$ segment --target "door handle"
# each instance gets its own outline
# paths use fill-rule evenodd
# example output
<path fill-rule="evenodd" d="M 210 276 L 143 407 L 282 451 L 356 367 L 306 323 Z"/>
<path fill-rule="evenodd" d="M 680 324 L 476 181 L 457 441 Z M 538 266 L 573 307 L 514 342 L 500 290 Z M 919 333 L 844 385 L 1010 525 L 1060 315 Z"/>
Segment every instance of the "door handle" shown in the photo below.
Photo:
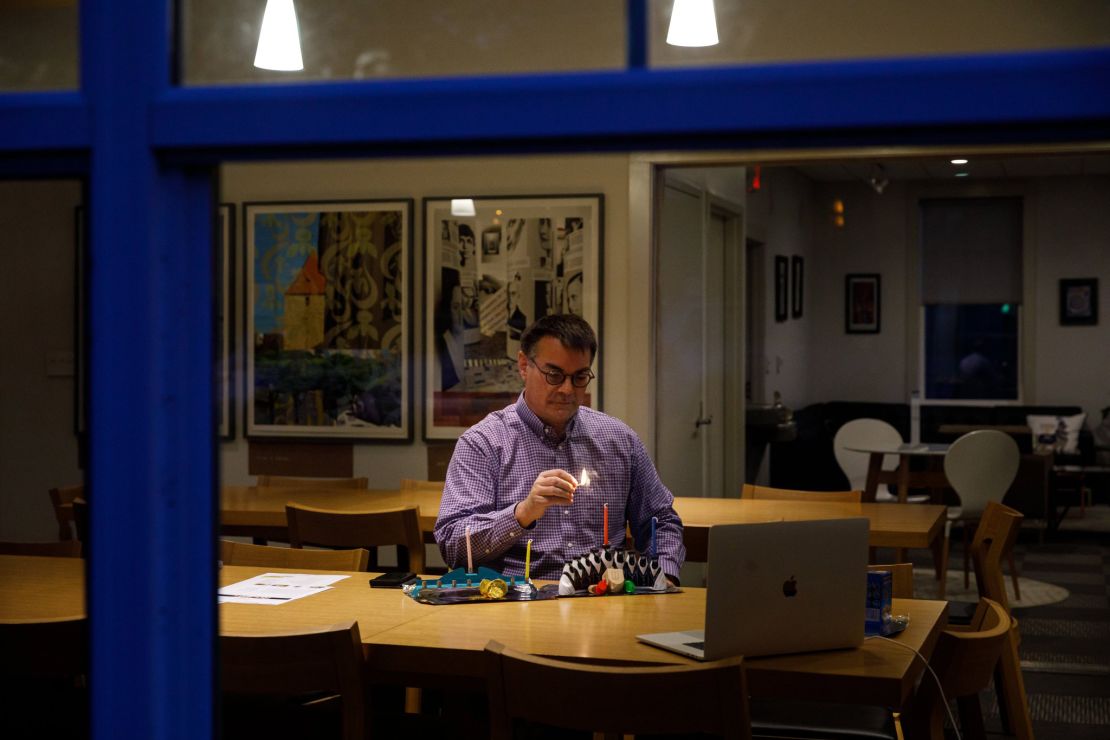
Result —
<path fill-rule="evenodd" d="M 707 418 L 698 418 L 695 422 L 695 427 L 696 429 L 706 425 L 710 425 L 712 422 L 712 418 L 711 416 Z"/>

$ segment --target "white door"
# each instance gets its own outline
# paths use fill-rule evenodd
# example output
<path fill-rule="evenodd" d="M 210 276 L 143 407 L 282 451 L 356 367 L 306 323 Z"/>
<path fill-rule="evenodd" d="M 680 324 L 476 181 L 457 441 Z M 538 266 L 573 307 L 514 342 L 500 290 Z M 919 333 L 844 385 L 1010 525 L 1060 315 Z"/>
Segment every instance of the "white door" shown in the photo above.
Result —
<path fill-rule="evenodd" d="M 664 483 L 678 496 L 724 496 L 726 481 L 734 478 L 727 472 L 742 456 L 742 450 L 729 457 L 725 455 L 726 424 L 736 416 L 726 412 L 726 388 L 729 382 L 740 382 L 738 377 L 729 378 L 726 361 L 730 344 L 726 332 L 726 286 L 727 280 L 726 257 L 730 242 L 737 240 L 736 216 L 711 208 L 707 194 L 674 182 L 664 185 L 657 235 L 656 354 L 656 419 L 657 465 Z"/>

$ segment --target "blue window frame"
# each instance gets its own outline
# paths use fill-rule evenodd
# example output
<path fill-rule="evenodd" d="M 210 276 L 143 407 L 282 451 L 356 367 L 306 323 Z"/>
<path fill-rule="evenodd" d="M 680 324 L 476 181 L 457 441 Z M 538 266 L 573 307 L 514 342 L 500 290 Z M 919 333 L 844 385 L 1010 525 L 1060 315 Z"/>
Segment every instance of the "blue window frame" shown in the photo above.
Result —
<path fill-rule="evenodd" d="M 93 737 L 200 738 L 213 733 L 214 556 L 216 464 L 210 369 L 212 337 L 210 255 L 195 245 L 209 242 L 216 162 L 233 159 L 433 153 L 693 149 L 1106 140 L 1110 127 L 1110 48 L 1047 53 L 672 70 L 644 70 L 644 0 L 630 0 L 628 71 L 612 73 L 198 89 L 172 87 L 172 3 L 146 0 L 81 0 L 81 92 L 0 95 L 0 177 L 81 175 L 89 181 L 92 267 L 90 283 L 91 358 L 90 485 L 95 489 L 89 603 L 92 620 Z M 484 99 L 525 94 L 538 105 L 516 115 L 511 108 L 490 117 Z"/>

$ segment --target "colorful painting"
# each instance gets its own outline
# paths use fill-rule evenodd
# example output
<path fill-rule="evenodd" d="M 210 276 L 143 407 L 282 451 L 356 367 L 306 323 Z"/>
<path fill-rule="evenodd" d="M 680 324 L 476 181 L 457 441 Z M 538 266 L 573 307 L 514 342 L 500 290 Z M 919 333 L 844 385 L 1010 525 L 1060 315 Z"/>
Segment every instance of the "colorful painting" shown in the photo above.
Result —
<path fill-rule="evenodd" d="M 573 313 L 585 317 L 600 335 L 602 196 L 579 196 L 482 197 L 473 199 L 473 209 L 458 209 L 458 199 L 445 198 L 424 200 L 424 225 L 427 308 L 425 326 L 425 438 L 451 440 L 492 411 L 514 402 L 523 386 L 516 366 L 521 334 L 536 318 L 555 313 Z"/>
<path fill-rule="evenodd" d="M 336 438 L 350 440 L 411 440 L 410 325 L 411 200 L 384 201 L 246 204 L 244 212 L 247 274 L 247 436 L 263 437 Z"/>

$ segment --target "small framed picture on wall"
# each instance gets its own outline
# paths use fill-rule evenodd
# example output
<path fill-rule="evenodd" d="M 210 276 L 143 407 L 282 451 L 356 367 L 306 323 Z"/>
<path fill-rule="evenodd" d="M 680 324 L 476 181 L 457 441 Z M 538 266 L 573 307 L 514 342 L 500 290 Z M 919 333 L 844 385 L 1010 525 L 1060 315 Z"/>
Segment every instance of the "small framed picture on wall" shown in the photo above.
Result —
<path fill-rule="evenodd" d="M 803 317 L 804 273 L 804 258 L 796 255 L 791 257 L 791 317 L 797 319 Z"/>
<path fill-rule="evenodd" d="M 881 283 L 879 274 L 847 274 L 845 280 L 845 332 L 849 334 L 872 333 L 879 333 L 881 326 Z"/>
<path fill-rule="evenodd" d="M 1065 326 L 1092 326 L 1098 324 L 1098 278 L 1078 278 L 1076 279 L 1060 279 L 1059 284 L 1059 324 Z"/>
<path fill-rule="evenodd" d="M 782 322 L 788 319 L 789 296 L 789 261 L 786 256 L 776 255 L 774 259 L 774 276 L 775 322 Z"/>

